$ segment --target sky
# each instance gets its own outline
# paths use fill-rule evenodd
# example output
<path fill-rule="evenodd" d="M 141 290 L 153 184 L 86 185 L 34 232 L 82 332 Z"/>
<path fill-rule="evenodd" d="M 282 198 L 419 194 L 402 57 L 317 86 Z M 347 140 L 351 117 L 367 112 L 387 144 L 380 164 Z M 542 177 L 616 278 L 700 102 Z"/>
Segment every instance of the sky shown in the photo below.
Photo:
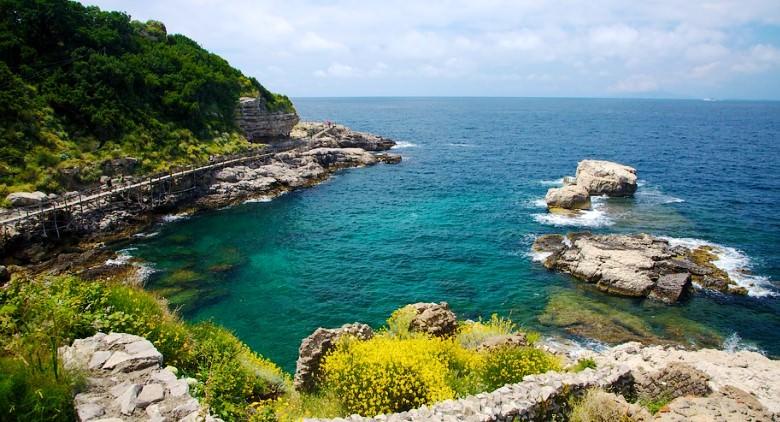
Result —
<path fill-rule="evenodd" d="M 125 12 L 138 20 L 162 20 L 170 33 L 183 33 L 274 91 L 295 97 L 324 96 L 481 96 L 760 99 L 780 100 L 780 0 L 590 0 L 586 1 L 510 0 L 449 0 L 435 1 L 311 0 L 86 0 L 82 3 Z"/>

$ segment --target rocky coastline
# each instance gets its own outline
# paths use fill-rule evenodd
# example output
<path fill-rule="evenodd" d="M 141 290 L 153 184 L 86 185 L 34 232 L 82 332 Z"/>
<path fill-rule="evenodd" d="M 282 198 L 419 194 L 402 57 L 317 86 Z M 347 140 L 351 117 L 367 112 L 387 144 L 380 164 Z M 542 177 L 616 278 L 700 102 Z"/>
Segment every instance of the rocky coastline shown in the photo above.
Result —
<path fill-rule="evenodd" d="M 162 216 L 172 214 L 188 214 L 235 205 L 255 199 L 269 199 L 290 191 L 313 186 L 329 178 L 331 174 L 342 169 L 370 166 L 380 163 L 398 164 L 402 157 L 386 152 L 396 145 L 394 141 L 380 136 L 352 130 L 344 126 L 320 122 L 302 122 L 291 128 L 290 137 L 275 141 L 263 149 L 256 159 L 206 172 L 179 187 L 183 193 L 167 195 L 152 205 L 121 194 L 107 198 L 108 204 L 96 209 L 74 210 L 85 224 L 71 231 L 63 230 L 59 241 L 41 237 L 38 233 L 25 233 L 20 230 L 3 239 L 2 249 L 5 263 L 13 271 L 49 272 L 55 274 L 74 270 L 83 271 L 89 269 L 89 274 L 103 271 L 123 271 L 129 269 L 120 265 L 101 269 L 94 267 L 115 256 L 102 246 L 107 243 L 128 238 L 159 222 Z M 27 194 L 13 194 L 17 204 L 27 206 L 42 203 L 49 197 L 45 193 L 34 192 Z M 133 177 L 118 174 L 113 178 L 104 178 L 103 182 L 109 186 L 134 182 Z M 58 215 L 63 220 L 68 216 Z"/>

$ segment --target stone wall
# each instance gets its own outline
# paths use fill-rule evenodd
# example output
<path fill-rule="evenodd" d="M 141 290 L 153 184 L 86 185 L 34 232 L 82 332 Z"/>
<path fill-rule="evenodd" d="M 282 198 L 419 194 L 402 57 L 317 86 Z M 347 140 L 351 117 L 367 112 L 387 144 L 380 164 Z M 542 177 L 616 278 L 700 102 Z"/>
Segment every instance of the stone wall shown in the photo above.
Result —
<path fill-rule="evenodd" d="M 87 385 L 84 391 L 75 396 L 75 405 L 79 421 L 149 421 L 222 422 L 210 416 L 188 392 L 192 379 L 177 379 L 175 367 L 162 368 L 163 357 L 149 341 L 140 336 L 118 333 L 98 333 L 91 337 L 75 340 L 72 346 L 67 346 L 59 349 L 65 368 L 87 371 Z"/>
<path fill-rule="evenodd" d="M 250 141 L 279 137 L 288 137 L 293 129 L 300 119 L 296 113 L 270 112 L 266 109 L 266 101 L 261 97 L 254 98 L 248 97 L 241 97 L 236 110 L 236 124 Z"/>
<path fill-rule="evenodd" d="M 552 416 L 562 414 L 568 406 L 570 396 L 579 394 L 592 387 L 597 387 L 627 395 L 633 384 L 631 372 L 627 367 L 617 366 L 607 366 L 596 370 L 588 369 L 578 373 L 560 373 L 552 372 L 545 374 L 527 376 L 521 383 L 508 385 L 489 393 L 482 393 L 457 400 L 450 400 L 400 413 L 388 415 L 381 415 L 371 418 L 355 415 L 345 418 L 338 418 L 331 421 L 493 421 L 540 421 L 551 420 Z M 317 419 L 308 419 L 308 421 L 317 421 Z"/>

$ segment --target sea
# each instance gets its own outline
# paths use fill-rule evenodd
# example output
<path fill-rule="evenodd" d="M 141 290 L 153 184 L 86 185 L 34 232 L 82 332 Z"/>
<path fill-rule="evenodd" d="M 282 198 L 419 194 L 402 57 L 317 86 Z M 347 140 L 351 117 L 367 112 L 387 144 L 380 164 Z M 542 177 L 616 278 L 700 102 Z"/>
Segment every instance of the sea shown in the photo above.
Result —
<path fill-rule="evenodd" d="M 292 372 L 300 341 L 318 327 L 335 327 L 358 320 L 379 329 L 393 310 L 409 303 L 446 301 L 461 319 L 489 318 L 493 314 L 509 317 L 521 327 L 547 336 L 568 338 L 587 348 L 633 340 L 689 346 L 755 350 L 776 358 L 780 350 L 780 102 L 617 99 L 514 98 L 298 98 L 293 100 L 302 120 L 329 120 L 398 141 L 392 152 L 403 156 L 401 164 L 344 170 L 318 186 L 192 216 L 172 215 L 150 230 L 119 246 L 122 256 L 139 258 L 147 273 L 146 288 L 161 293 L 187 321 L 211 320 L 231 329 L 254 350 Z M 676 305 L 610 296 L 568 276 L 546 270 L 530 247 L 537 235 L 576 231 L 604 233 L 648 233 L 669 238 L 674 244 L 712 246 L 718 257 L 716 263 L 750 291 L 746 297 L 697 290 L 688 300 Z M 594 198 L 593 209 L 575 217 L 547 214 L 543 199 L 548 188 L 561 185 L 563 176 L 573 175 L 580 159 L 609 159 L 636 167 L 640 185 L 634 198 Z"/>

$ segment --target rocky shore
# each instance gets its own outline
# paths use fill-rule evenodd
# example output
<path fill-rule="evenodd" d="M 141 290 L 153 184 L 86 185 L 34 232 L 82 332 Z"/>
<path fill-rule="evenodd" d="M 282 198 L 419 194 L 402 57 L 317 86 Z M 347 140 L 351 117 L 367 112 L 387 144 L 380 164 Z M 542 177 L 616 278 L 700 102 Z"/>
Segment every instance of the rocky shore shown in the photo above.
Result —
<path fill-rule="evenodd" d="M 119 194 L 107 198 L 108 203 L 98 208 L 76 208 L 72 210 L 84 224 L 73 230 L 62 229 L 63 242 L 55 242 L 39 238 L 39 233 L 26 233 L 20 230 L 5 238 L 2 247 L 7 263 L 28 266 L 35 271 L 56 267 L 59 254 L 66 254 L 68 263 L 77 255 L 87 252 L 94 254 L 94 245 L 109 240 L 126 238 L 157 222 L 161 215 L 220 208 L 259 198 L 271 198 L 286 192 L 318 184 L 338 170 L 384 163 L 394 164 L 400 162 L 400 156 L 386 152 L 396 144 L 392 140 L 368 133 L 354 131 L 344 126 L 313 122 L 302 122 L 293 127 L 289 137 L 266 147 L 268 154 L 242 163 L 203 173 L 177 188 L 182 193 L 166 195 L 151 205 L 148 201 L 138 201 L 130 195 Z M 46 194 L 31 193 L 27 195 L 13 194 L 15 203 L 29 205 L 31 201 L 45 201 Z M 116 186 L 122 183 L 133 183 L 132 176 L 103 181 Z M 58 214 L 59 221 L 67 221 L 68 215 Z"/>
<path fill-rule="evenodd" d="M 634 297 L 644 297 L 668 303 L 674 303 L 684 299 L 691 290 L 692 283 L 703 288 L 728 293 L 744 295 L 748 292 L 745 287 L 737 285 L 725 271 L 714 265 L 716 258 L 711 248 L 704 246 L 692 249 L 681 246 L 672 246 L 668 240 L 644 234 L 630 235 L 602 235 L 583 232 L 564 235 L 547 235 L 537 238 L 532 247 L 534 252 L 541 254 L 544 266 L 549 269 L 569 274 L 578 279 L 592 284 L 600 290 L 616 295 Z"/>

